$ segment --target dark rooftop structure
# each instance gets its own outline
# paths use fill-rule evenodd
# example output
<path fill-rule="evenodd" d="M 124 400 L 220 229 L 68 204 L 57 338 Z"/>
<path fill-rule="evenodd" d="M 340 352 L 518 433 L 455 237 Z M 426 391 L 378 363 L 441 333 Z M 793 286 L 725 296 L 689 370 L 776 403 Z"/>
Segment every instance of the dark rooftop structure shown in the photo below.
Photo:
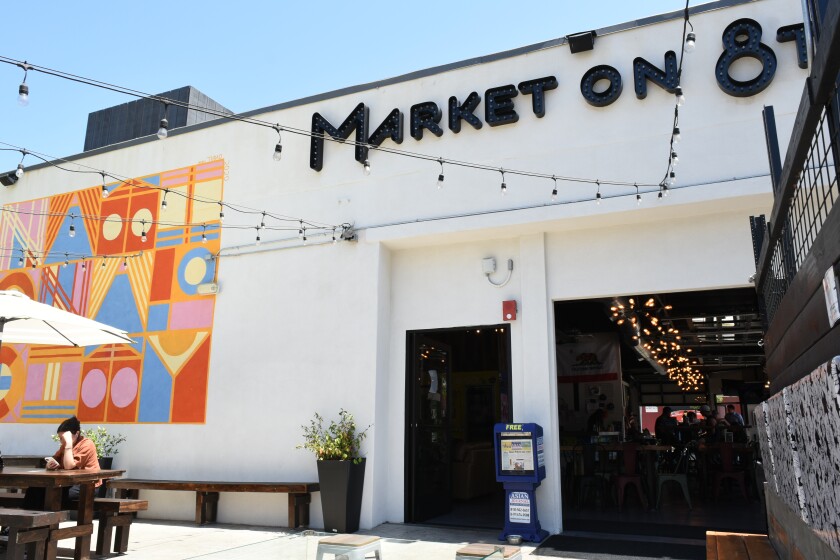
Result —
<path fill-rule="evenodd" d="M 89 114 L 84 147 L 84 152 L 150 135 L 156 134 L 160 125 L 160 121 L 164 116 L 164 106 L 160 101 L 149 99 L 140 99 L 94 112 Z M 212 112 L 233 113 L 192 86 L 185 86 L 177 89 L 162 93 L 157 96 L 188 104 L 190 108 L 172 105 L 167 108 L 166 117 L 169 123 L 169 130 L 196 124 L 220 118 L 213 114 L 198 110 L 194 107 L 206 108 Z"/>

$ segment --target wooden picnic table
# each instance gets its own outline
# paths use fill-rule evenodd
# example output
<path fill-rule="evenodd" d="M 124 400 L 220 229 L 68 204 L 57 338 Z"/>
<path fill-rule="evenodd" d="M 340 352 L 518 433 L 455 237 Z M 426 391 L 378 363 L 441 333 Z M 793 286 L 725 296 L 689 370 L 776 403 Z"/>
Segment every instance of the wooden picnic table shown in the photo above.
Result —
<path fill-rule="evenodd" d="M 56 536 L 60 538 L 76 538 L 74 556 L 74 560 L 88 560 L 90 556 L 91 535 L 93 530 L 93 521 L 94 489 L 96 481 L 117 478 L 124 474 L 124 470 L 101 470 L 97 471 L 84 469 L 68 470 L 47 470 L 43 468 L 6 467 L 0 471 L 0 487 L 15 487 L 19 488 L 40 487 L 45 488 L 45 497 L 44 510 L 49 511 L 62 511 L 62 488 L 80 485 L 80 490 L 77 513 L 77 526 L 61 530 Z M 56 558 L 57 540 L 51 540 L 47 549 L 47 558 Z"/>

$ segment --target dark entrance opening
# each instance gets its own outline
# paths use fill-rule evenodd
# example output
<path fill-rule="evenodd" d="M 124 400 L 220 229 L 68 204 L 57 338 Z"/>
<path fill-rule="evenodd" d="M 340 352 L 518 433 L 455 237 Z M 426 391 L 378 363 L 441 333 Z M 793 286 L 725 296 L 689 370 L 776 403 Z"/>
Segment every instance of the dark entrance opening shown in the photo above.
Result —
<path fill-rule="evenodd" d="M 554 303 L 558 370 L 558 389 L 564 530 L 694 538 L 702 543 L 706 530 L 765 532 L 765 521 L 758 435 L 750 424 L 754 407 L 762 398 L 767 380 L 764 368 L 763 331 L 755 289 L 745 288 L 673 293 L 638 294 Z M 724 425 L 723 420 L 730 403 L 743 417 L 745 426 Z M 671 408 L 670 422 L 657 423 L 657 417 L 666 418 L 665 407 Z M 717 425 L 705 420 L 717 412 Z"/>
<path fill-rule="evenodd" d="M 507 324 L 407 332 L 405 522 L 470 527 L 501 528 L 504 522 L 504 496 L 502 486 L 494 479 L 493 424 L 511 420 L 510 332 Z"/>

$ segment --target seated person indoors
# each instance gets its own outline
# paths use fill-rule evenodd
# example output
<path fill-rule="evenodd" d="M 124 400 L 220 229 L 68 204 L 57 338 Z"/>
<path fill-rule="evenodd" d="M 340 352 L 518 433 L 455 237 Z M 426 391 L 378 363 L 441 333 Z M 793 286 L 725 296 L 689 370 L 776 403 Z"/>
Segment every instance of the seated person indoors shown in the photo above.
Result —
<path fill-rule="evenodd" d="M 716 443 L 724 440 L 723 433 L 729 424 L 725 419 L 719 418 L 717 408 L 711 408 L 707 405 L 701 406 L 701 412 L 706 419 L 703 426 L 701 434 L 706 443 Z"/>
<path fill-rule="evenodd" d="M 64 469 L 68 470 L 81 469 L 99 471 L 98 459 L 94 443 L 82 434 L 79 420 L 74 416 L 63 421 L 57 429 L 57 433 L 60 446 L 57 452 L 51 457 L 47 458 L 46 470 L 53 470 Z M 24 501 L 24 509 L 43 510 L 45 495 L 44 488 L 31 487 L 27 489 Z M 62 507 L 66 509 L 70 507 L 69 503 L 79 499 L 80 485 L 75 485 L 71 487 L 65 487 L 62 499 Z M 100 486 L 102 482 L 97 480 L 95 486 Z"/>
<path fill-rule="evenodd" d="M 724 418 L 731 426 L 737 424 L 743 427 L 744 425 L 744 420 L 742 415 L 735 410 L 735 405 L 729 404 L 726 408 L 727 411 Z"/>
<path fill-rule="evenodd" d="M 675 435 L 678 425 L 676 418 L 671 416 L 672 409 L 668 406 L 665 406 L 662 413 L 656 420 L 655 425 L 655 434 L 656 438 L 661 440 L 666 443 L 673 443 L 675 440 Z"/>

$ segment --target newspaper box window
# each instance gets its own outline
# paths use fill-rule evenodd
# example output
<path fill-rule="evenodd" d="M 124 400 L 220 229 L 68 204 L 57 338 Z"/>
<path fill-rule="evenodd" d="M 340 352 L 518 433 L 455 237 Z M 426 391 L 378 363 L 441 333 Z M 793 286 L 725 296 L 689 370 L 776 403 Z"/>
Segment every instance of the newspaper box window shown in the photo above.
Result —
<path fill-rule="evenodd" d="M 512 535 L 521 536 L 523 540 L 539 542 L 547 536 L 547 531 L 542 530 L 538 519 L 534 491 L 545 477 L 545 469 L 542 427 L 534 423 L 512 424 L 498 423 L 494 429 L 494 444 L 497 481 L 502 482 L 506 492 L 506 505 L 505 526 L 499 540 L 505 540 Z"/>

